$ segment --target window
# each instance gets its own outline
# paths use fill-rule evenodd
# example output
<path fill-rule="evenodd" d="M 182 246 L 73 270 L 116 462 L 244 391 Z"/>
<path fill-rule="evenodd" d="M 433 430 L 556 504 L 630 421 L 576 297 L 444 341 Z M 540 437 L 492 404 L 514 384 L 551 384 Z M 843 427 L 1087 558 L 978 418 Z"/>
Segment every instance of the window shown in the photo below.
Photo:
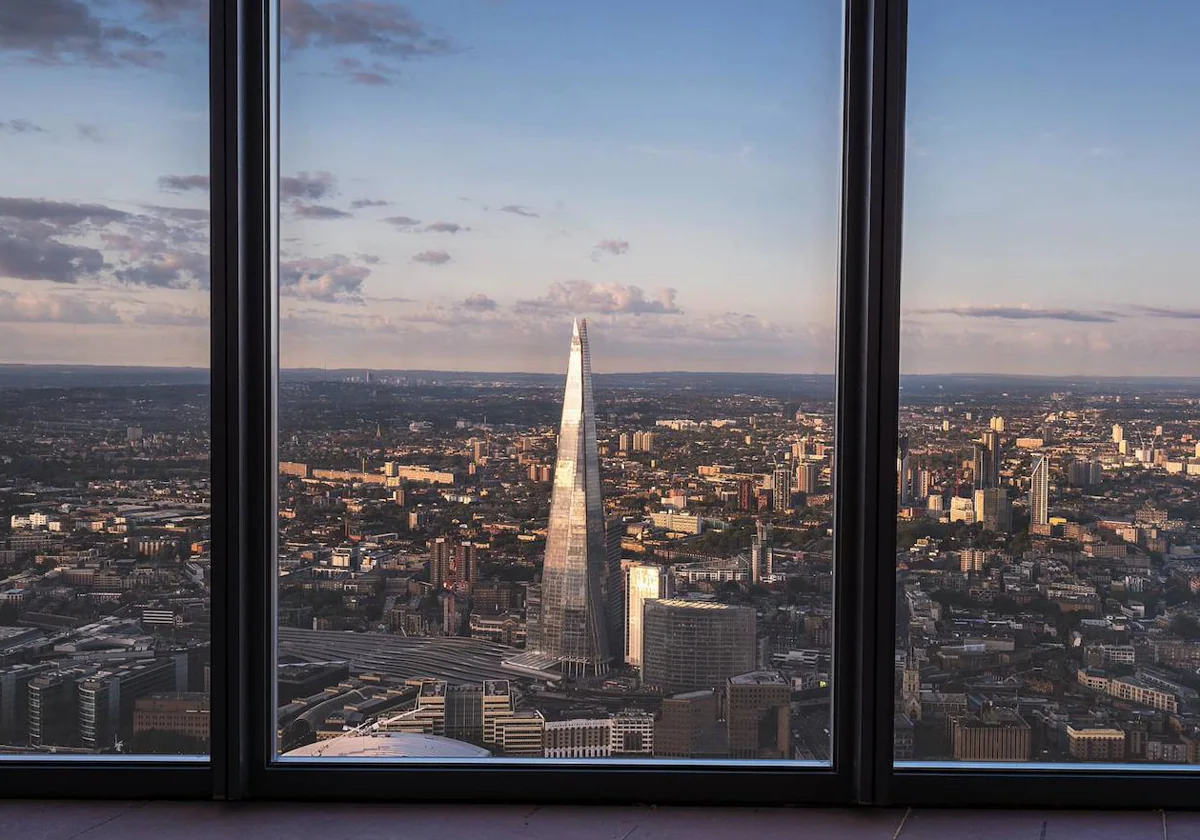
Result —
<path fill-rule="evenodd" d="M 842 9 L 838 3 L 756 3 L 746 15 L 676 3 L 620 3 L 602 8 L 556 3 L 479 4 L 466 11 L 441 3 L 296 3 L 281 6 L 280 341 L 277 626 L 277 748 L 282 758 L 479 757 L 577 759 L 770 760 L 829 766 L 831 754 L 834 616 L 834 430 Z"/>
<path fill-rule="evenodd" d="M 200 757 L 209 751 L 209 630 L 210 588 L 208 130 L 205 20 L 196 5 L 152 2 L 93 3 L 19 3 L 0 25 L 4 88 L 0 101 L 0 512 L 0 753 L 6 758 Z"/>
<path fill-rule="evenodd" d="M 1196 762 L 1196 671 L 1200 658 L 1195 542 L 1200 468 L 1195 383 L 1197 288 L 1191 276 L 1199 252 L 1193 232 L 1200 214 L 1195 147 L 1200 71 L 1188 33 L 1200 20 L 1190 3 L 966 3 L 919 0 L 910 13 L 900 427 L 895 761 L 1134 765 L 1143 770 Z"/>

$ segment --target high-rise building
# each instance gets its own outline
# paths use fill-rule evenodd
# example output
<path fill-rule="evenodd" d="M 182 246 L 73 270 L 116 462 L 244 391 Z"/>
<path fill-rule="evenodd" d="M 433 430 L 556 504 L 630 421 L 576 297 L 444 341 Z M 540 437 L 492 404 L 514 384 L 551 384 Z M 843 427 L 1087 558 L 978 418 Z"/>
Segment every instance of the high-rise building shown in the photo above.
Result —
<path fill-rule="evenodd" d="M 1001 458 L 1001 454 L 999 446 L 999 435 L 994 431 L 989 431 L 984 433 L 981 439 L 974 447 L 973 469 L 975 489 L 996 488 L 999 484 L 999 465 Z"/>
<path fill-rule="evenodd" d="M 750 479 L 742 479 L 738 481 L 738 509 L 744 511 L 749 511 L 754 509 L 755 503 L 755 483 Z"/>
<path fill-rule="evenodd" d="M 990 427 L 992 431 L 999 432 L 1005 432 L 1006 423 L 1004 417 L 999 415 L 994 415 L 990 421 Z"/>
<path fill-rule="evenodd" d="M 773 550 L 770 526 L 758 518 L 751 544 L 751 582 L 757 584 L 763 579 L 774 574 L 773 557 Z"/>
<path fill-rule="evenodd" d="M 643 637 L 643 613 L 645 601 L 670 597 L 669 576 L 667 570 L 659 566 L 641 563 L 633 563 L 625 571 L 625 633 L 624 656 L 625 662 L 636 667 L 642 667 Z"/>
<path fill-rule="evenodd" d="M 909 450 L 909 439 L 907 435 L 901 435 L 898 442 L 897 465 L 897 475 L 899 500 L 901 504 L 909 504 L 911 492 L 911 472 L 912 468 Z"/>
<path fill-rule="evenodd" d="M 1067 475 L 1069 484 L 1076 487 L 1086 487 L 1098 484 L 1103 481 L 1102 466 L 1101 462 L 1081 459 L 1070 463 L 1067 468 Z"/>
<path fill-rule="evenodd" d="M 790 708 L 791 684 L 777 671 L 755 671 L 730 677 L 726 686 L 726 713 L 729 753 L 731 758 L 752 759 L 790 759 Z"/>
<path fill-rule="evenodd" d="M 52 669 L 53 665 L 49 662 L 33 664 L 15 664 L 7 666 L 0 674 L 0 744 L 23 744 L 27 741 L 29 697 L 29 684 L 35 677 Z"/>
<path fill-rule="evenodd" d="M 605 610 L 605 626 L 608 632 L 609 649 L 613 659 L 619 661 L 625 646 L 625 594 L 626 590 L 624 577 L 621 566 L 622 562 L 622 539 L 626 531 L 625 522 L 617 517 L 606 521 L 605 526 L 606 554 L 602 577 L 602 598 Z"/>
<path fill-rule="evenodd" d="M 975 491 L 975 510 L 976 522 L 982 524 L 985 529 L 998 533 L 1006 533 L 1011 531 L 1011 504 L 1006 488 L 994 487 Z"/>
<path fill-rule="evenodd" d="M 602 585 L 607 557 L 590 358 L 586 321 L 575 321 L 569 357 L 556 464 L 554 472 L 542 584 L 541 625 L 538 631 L 539 651 L 557 661 L 568 675 L 583 675 L 605 672 L 611 657 Z"/>
<path fill-rule="evenodd" d="M 773 508 L 775 512 L 784 512 L 791 508 L 792 494 L 792 470 L 786 463 L 776 464 L 772 472 Z"/>
<path fill-rule="evenodd" d="M 812 494 L 817 492 L 819 484 L 820 468 L 818 464 L 809 462 L 802 462 L 796 467 L 797 487 L 799 492 L 807 494 Z"/>
<path fill-rule="evenodd" d="M 1031 477 L 1030 502 L 1031 527 L 1044 526 L 1049 523 L 1048 503 L 1049 495 L 1049 457 L 1039 454 L 1034 456 L 1033 469 Z"/>
<path fill-rule="evenodd" d="M 470 540 L 457 541 L 445 535 L 434 539 L 430 546 L 430 581 L 435 589 L 456 588 L 468 588 L 475 582 L 477 575 L 477 549 Z"/>
<path fill-rule="evenodd" d="M 647 687 L 669 694 L 705 688 L 721 688 L 729 677 L 752 670 L 755 664 L 756 615 L 753 608 L 706 601 L 661 599 L 644 602 L 643 682 Z"/>
<path fill-rule="evenodd" d="M 619 445 L 618 447 L 619 451 L 626 452 L 631 451 L 631 437 L 629 433 L 626 432 L 619 435 Z"/>
<path fill-rule="evenodd" d="M 1112 439 L 1114 443 L 1120 444 L 1124 439 L 1124 432 L 1123 427 L 1119 424 L 1114 424 L 1112 431 Z"/>

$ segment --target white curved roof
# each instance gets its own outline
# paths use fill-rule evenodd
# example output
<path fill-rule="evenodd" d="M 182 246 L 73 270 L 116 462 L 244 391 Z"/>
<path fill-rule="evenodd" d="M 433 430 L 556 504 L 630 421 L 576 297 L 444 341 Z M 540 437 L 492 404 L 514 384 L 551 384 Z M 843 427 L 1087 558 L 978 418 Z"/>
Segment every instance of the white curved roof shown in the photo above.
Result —
<path fill-rule="evenodd" d="M 283 755 L 287 758 L 482 758 L 492 755 L 489 750 L 465 742 L 443 737 L 423 734 L 388 732 L 374 732 L 343 736 L 303 746 Z"/>

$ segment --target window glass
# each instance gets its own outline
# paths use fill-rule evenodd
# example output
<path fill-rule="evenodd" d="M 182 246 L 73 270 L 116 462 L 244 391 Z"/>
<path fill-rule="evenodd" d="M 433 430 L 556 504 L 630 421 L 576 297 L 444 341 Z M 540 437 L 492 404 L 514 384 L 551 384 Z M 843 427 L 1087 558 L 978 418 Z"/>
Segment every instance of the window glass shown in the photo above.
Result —
<path fill-rule="evenodd" d="M 895 757 L 897 761 L 1182 764 L 1196 761 L 1200 649 L 1200 420 L 1198 259 L 1200 255 L 1200 169 L 1194 157 L 1200 135 L 1200 64 L 1191 35 L 1200 27 L 1200 7 L 1188 2 L 970 2 L 913 0 L 910 17 L 900 422 Z"/>
<path fill-rule="evenodd" d="M 0 754 L 7 756 L 151 754 L 165 756 L 205 754 L 209 743 L 209 612 L 210 596 L 208 138 L 207 11 L 204 2 L 150 0 L 93 1 L 9 2 L 0 13 L 0 395 Z"/>
<path fill-rule="evenodd" d="M 362 4 L 284 0 L 280 10 L 282 71 L 277 653 L 278 752 L 287 758 L 771 759 L 828 762 L 831 732 L 833 384 L 840 174 L 841 4 L 758 2 L 739 8 L 703 3 L 434 2 Z"/>

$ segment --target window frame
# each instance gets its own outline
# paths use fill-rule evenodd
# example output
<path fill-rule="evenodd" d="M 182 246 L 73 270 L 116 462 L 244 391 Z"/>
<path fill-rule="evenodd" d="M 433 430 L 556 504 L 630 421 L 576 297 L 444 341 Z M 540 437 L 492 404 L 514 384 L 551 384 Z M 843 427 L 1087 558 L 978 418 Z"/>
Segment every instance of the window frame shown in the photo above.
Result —
<path fill-rule="evenodd" d="M 212 541 L 214 557 L 212 596 L 212 735 L 210 761 L 157 758 L 0 758 L 0 788 L 7 797 L 45 797 L 525 802 L 1097 807 L 1195 807 L 1199 770 L 1155 769 L 932 767 L 892 766 L 896 502 L 894 455 L 898 435 L 900 304 L 908 0 L 844 0 L 842 179 L 835 423 L 839 456 L 835 486 L 835 635 L 832 763 L 829 767 L 788 766 L 787 762 L 717 762 L 530 760 L 365 762 L 278 761 L 274 755 L 275 542 L 278 206 L 278 0 L 209 0 L 211 232 Z"/>

